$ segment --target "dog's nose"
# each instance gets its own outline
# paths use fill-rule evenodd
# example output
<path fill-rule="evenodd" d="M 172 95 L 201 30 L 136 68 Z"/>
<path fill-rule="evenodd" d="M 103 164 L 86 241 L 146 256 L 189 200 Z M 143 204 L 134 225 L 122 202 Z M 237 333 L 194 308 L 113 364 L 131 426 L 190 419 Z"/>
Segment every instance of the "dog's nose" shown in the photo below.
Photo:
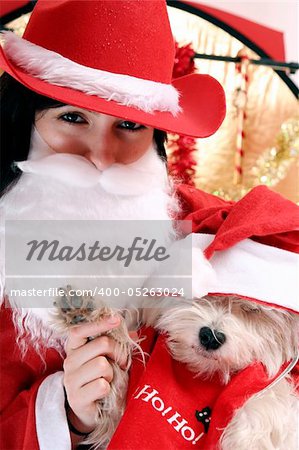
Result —
<path fill-rule="evenodd" d="M 217 349 L 225 342 L 226 338 L 224 334 L 224 333 L 212 329 L 208 327 L 202 327 L 199 332 L 199 338 L 200 342 L 205 349 L 208 350 L 215 350 Z"/>

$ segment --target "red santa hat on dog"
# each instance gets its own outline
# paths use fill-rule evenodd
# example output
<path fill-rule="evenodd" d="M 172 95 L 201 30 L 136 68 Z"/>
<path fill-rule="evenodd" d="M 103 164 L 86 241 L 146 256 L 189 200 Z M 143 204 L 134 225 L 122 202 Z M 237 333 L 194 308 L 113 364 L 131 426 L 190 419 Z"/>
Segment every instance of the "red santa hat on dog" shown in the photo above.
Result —
<path fill-rule="evenodd" d="M 217 199 L 213 202 L 212 195 L 208 200 L 199 193 L 199 198 L 193 200 L 196 205 L 196 210 L 184 218 L 193 220 L 193 243 L 202 250 L 214 269 L 216 276 L 207 287 L 209 295 L 235 295 L 268 305 L 283 308 L 299 314 L 299 206 L 263 186 L 257 186 L 237 203 L 225 204 Z"/>
<path fill-rule="evenodd" d="M 221 124 L 225 115 L 225 101 L 224 92 L 218 81 L 208 75 L 192 74 L 172 81 L 175 49 L 167 12 L 165 0 L 88 0 L 39 0 L 34 9 L 22 39 L 10 32 L 4 32 L 4 48 L 0 48 L 0 67 L 31 90 L 64 103 L 151 126 L 163 130 L 198 137 L 206 137 L 214 133 Z"/>

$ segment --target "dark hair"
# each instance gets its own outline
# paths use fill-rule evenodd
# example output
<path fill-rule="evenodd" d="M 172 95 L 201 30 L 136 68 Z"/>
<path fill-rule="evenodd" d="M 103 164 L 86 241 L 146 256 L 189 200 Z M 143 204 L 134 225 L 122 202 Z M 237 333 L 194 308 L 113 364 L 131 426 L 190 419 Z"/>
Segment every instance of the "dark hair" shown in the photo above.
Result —
<path fill-rule="evenodd" d="M 47 97 L 38 94 L 24 86 L 5 72 L 0 78 L 0 196 L 19 179 L 21 173 L 19 169 L 13 166 L 13 162 L 27 159 L 29 151 L 32 126 L 34 122 L 36 112 L 49 108 L 53 108 L 64 105 L 63 103 Z M 167 136 L 166 132 L 154 128 L 154 139 L 156 143 L 159 156 L 166 162 L 167 159 L 164 145 L 167 140 Z"/>

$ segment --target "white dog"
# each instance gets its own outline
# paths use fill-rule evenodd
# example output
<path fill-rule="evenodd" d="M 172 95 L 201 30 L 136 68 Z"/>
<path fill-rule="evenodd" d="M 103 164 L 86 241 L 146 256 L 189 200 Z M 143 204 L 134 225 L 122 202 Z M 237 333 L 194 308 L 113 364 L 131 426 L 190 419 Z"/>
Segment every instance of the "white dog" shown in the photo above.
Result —
<path fill-rule="evenodd" d="M 192 303 L 181 302 L 173 307 L 144 309 L 143 314 L 145 323 L 166 334 L 166 342 L 171 355 L 175 360 L 185 363 L 191 371 L 204 378 L 210 378 L 218 373 L 224 386 L 229 383 L 232 376 L 257 361 L 263 363 L 270 380 L 278 373 L 283 364 L 289 361 L 295 361 L 298 350 L 298 317 L 288 312 L 264 306 L 236 297 L 224 297 L 208 296 Z M 248 399 L 241 408 L 235 411 L 234 416 L 221 435 L 219 446 L 222 450 L 287 450 L 297 450 L 298 434 L 297 426 L 298 406 L 294 388 L 288 376 L 281 376 L 261 392 Z"/>

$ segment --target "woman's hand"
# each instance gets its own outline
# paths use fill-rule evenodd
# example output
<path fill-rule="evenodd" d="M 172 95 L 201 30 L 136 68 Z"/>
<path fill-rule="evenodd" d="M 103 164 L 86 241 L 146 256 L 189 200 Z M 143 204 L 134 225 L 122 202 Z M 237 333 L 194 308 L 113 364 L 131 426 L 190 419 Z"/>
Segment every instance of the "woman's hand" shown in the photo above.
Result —
<path fill-rule="evenodd" d="M 95 420 L 96 412 L 96 400 L 100 399 L 108 395 L 110 390 L 110 383 L 113 378 L 113 370 L 108 358 L 115 360 L 118 350 L 119 345 L 114 339 L 107 336 L 100 336 L 88 342 L 88 337 L 95 336 L 117 327 L 120 323 L 120 316 L 111 316 L 94 323 L 86 323 L 74 327 L 70 329 L 68 339 L 66 345 L 66 358 L 64 362 L 64 384 L 70 409 L 68 412 L 68 417 L 72 425 L 82 433 L 89 433 L 95 428 L 96 424 Z M 127 361 L 125 359 L 119 361 L 119 366 L 125 368 Z"/>

